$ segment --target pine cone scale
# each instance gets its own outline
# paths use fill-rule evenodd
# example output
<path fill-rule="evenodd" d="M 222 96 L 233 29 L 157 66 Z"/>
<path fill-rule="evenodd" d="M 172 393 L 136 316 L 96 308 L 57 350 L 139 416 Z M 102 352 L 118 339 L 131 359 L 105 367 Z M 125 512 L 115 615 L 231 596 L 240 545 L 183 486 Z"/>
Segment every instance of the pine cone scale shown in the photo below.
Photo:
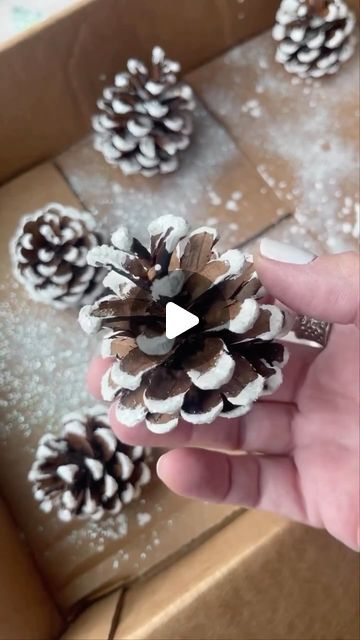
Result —
<path fill-rule="evenodd" d="M 117 417 L 119 421 L 131 427 L 134 426 L 144 420 L 148 412 L 144 400 L 144 394 L 146 390 L 146 379 L 134 390 L 126 390 L 119 391 L 117 410 Z"/>
<path fill-rule="evenodd" d="M 217 240 L 217 236 L 207 228 L 201 228 L 200 232 L 191 234 L 183 249 L 180 261 L 180 268 L 190 273 L 201 272 L 214 255 L 213 252 L 213 247 Z"/>
<path fill-rule="evenodd" d="M 230 403 L 235 406 L 248 404 L 257 398 L 262 392 L 264 384 L 264 380 L 263 378 L 244 357 L 238 356 L 235 361 L 235 367 L 232 379 L 222 388 L 222 392 Z"/>
<path fill-rule="evenodd" d="M 150 414 L 149 412 L 146 417 L 146 423 L 150 431 L 157 434 L 162 434 L 167 433 L 173 430 L 177 426 L 178 422 L 178 415 L 164 414 L 154 413 Z"/>
<path fill-rule="evenodd" d="M 162 414 L 171 415 L 178 414 L 182 406 L 185 395 L 188 391 L 191 385 L 191 380 L 187 374 L 181 370 L 174 371 L 168 368 L 159 366 L 156 370 L 144 392 L 143 400 L 146 407 L 151 414 Z"/>
<path fill-rule="evenodd" d="M 186 395 L 181 412 L 182 418 L 189 422 L 196 424 L 203 424 L 210 423 L 221 414 L 224 404 L 221 395 L 217 391 L 211 390 L 200 390 L 193 387 L 190 392 Z"/>

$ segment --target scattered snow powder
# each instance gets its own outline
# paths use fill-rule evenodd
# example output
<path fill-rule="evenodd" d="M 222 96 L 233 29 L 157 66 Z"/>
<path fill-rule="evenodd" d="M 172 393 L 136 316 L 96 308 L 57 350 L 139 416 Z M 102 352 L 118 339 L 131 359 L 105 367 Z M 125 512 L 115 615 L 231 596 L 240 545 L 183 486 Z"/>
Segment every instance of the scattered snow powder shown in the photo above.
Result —
<path fill-rule="evenodd" d="M 258 100 L 256 99 L 251 99 L 242 105 L 242 111 L 245 113 L 250 115 L 251 117 L 256 119 L 261 117 L 263 112 L 260 104 Z"/>
<path fill-rule="evenodd" d="M 137 513 L 137 521 L 139 526 L 142 527 L 143 527 L 151 521 L 152 517 L 150 513 L 144 512 L 141 512 Z"/>
<path fill-rule="evenodd" d="M 253 162 L 268 185 L 284 203 L 286 210 L 293 212 L 296 208 L 295 221 L 281 224 L 278 229 L 282 240 L 307 246 L 316 252 L 349 250 L 357 247 L 355 240 L 358 234 L 357 211 L 354 203 L 359 201 L 359 158 L 357 144 L 359 133 L 359 114 L 357 110 L 358 70 L 359 59 L 356 55 L 335 76 L 317 80 L 292 77 L 274 62 L 274 45 L 271 34 L 267 33 L 233 49 L 204 68 L 198 78 L 194 71 L 194 85 L 212 112 L 219 117 Z M 345 214 L 350 217 L 351 228 L 343 223 Z"/>
<path fill-rule="evenodd" d="M 210 226 L 217 225 L 218 221 L 218 218 L 214 217 L 210 217 L 206 219 L 206 224 Z"/>
<path fill-rule="evenodd" d="M 237 212 L 239 210 L 238 207 L 237 203 L 233 200 L 228 200 L 226 203 L 225 208 L 229 211 L 233 212 Z"/>

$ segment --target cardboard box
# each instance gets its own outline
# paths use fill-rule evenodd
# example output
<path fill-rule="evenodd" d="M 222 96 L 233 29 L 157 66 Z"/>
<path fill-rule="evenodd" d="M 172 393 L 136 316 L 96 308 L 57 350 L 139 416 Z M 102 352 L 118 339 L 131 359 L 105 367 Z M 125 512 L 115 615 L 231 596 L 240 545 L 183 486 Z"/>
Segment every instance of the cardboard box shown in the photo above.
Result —
<path fill-rule="evenodd" d="M 131 54 L 146 58 L 154 43 L 162 44 L 172 56 L 181 60 L 185 73 L 197 69 L 237 43 L 271 26 L 278 1 L 182 0 L 181 4 L 164 0 L 87 0 L 4 46 L 0 52 L 0 76 L 5 87 L 0 124 L 0 190 L 2 279 L 1 298 L 6 375 L 1 395 L 0 486 L 7 505 L 0 508 L 1 546 L 0 585 L 0 639 L 5 640 L 46 640 L 61 637 L 65 640 L 156 639 L 300 639 L 357 639 L 358 558 L 324 533 L 298 526 L 275 516 L 185 500 L 171 495 L 158 482 L 149 487 L 138 506 L 128 509 L 128 533 L 118 532 L 102 541 L 102 533 L 86 526 L 60 527 L 56 520 L 40 513 L 32 499 L 26 477 L 36 440 L 50 423 L 52 427 L 71 403 L 90 401 L 81 384 L 86 362 L 74 352 L 91 349 L 91 344 L 74 331 L 74 313 L 60 315 L 45 307 L 33 305 L 11 277 L 7 245 L 20 216 L 51 200 L 88 208 L 111 226 L 127 218 L 131 227 L 137 220 L 130 214 L 147 202 L 146 219 L 157 206 L 182 207 L 194 223 L 215 219 L 222 232 L 223 246 L 248 243 L 267 230 L 276 235 L 291 222 L 287 216 L 292 207 L 281 202 L 257 170 L 247 139 L 243 149 L 241 139 L 210 114 L 210 100 L 198 105 L 198 127 L 192 150 L 178 173 L 163 180 L 125 179 L 105 164 L 84 135 L 89 132 L 89 117 L 106 78 L 111 78 Z M 38 344 L 49 341 L 48 326 L 57 326 L 62 338 L 50 344 L 47 355 L 55 369 L 30 368 Z M 237 190 L 243 194 L 241 225 L 228 203 Z M 211 66 L 189 75 L 201 98 L 200 81 Z M 9 352 L 9 343 L 23 358 L 20 366 Z M 46 400 L 36 393 L 36 385 L 44 389 L 50 378 Z M 151 523 L 141 526 L 138 516 L 140 510 Z M 216 194 L 222 204 L 215 206 L 209 193 Z M 69 351 L 73 362 L 67 369 Z"/>

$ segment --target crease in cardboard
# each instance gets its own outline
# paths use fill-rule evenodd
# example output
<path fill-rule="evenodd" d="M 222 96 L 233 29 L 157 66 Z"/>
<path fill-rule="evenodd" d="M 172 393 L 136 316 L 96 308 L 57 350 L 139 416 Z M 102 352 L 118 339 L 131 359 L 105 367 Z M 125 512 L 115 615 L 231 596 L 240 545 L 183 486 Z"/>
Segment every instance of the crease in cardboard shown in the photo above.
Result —
<path fill-rule="evenodd" d="M 116 632 L 121 622 L 121 618 L 125 603 L 125 600 L 129 587 L 125 586 L 119 588 L 119 593 L 111 616 L 109 616 L 108 626 L 108 630 L 101 640 L 114 640 Z M 65 630 L 63 630 L 63 634 L 66 636 L 68 631 L 70 631 L 72 626 L 78 617 L 90 610 L 92 605 L 96 603 L 101 603 L 102 600 L 111 595 L 112 594 L 100 594 L 95 601 L 91 599 L 87 599 L 77 605 L 67 617 L 67 622 Z M 115 596 L 116 591 L 114 591 Z"/>
<path fill-rule="evenodd" d="M 124 587 L 120 593 L 118 599 L 111 621 L 111 624 L 107 640 L 114 640 L 115 638 L 116 632 L 121 622 L 122 613 L 124 609 L 126 596 L 127 594 L 128 588 Z"/>
<path fill-rule="evenodd" d="M 250 237 L 246 240 L 238 245 L 240 249 L 241 248 L 247 246 L 248 244 L 256 242 L 260 238 L 265 235 L 269 232 L 275 230 L 282 223 L 288 221 L 294 217 L 294 213 L 290 212 L 285 214 L 284 214 L 282 218 L 275 222 L 266 226 L 262 230 Z"/>
<path fill-rule="evenodd" d="M 95 589 L 87 594 L 82 606 L 86 603 L 93 602 L 98 599 L 116 592 L 119 588 L 128 589 L 141 582 L 145 582 L 164 571 L 185 556 L 198 548 L 238 518 L 246 514 L 245 510 L 239 508 L 232 513 L 217 524 L 211 527 L 191 540 L 163 559 L 159 561 L 144 572 L 134 576 L 125 577 L 120 580 L 115 578 L 107 582 L 103 581 L 100 587 Z M 69 581 L 69 589 L 73 590 L 77 579 Z M 101 571 L 101 565 L 106 566 L 107 560 L 100 564 L 98 562 L 94 565 Z M 83 578 L 84 573 L 78 570 L 74 573 L 79 573 L 79 581 Z M 62 590 L 66 595 L 66 589 Z M 81 602 L 77 604 L 81 605 Z"/>
<path fill-rule="evenodd" d="M 75 198 L 77 199 L 84 211 L 88 211 L 90 209 L 89 208 L 82 198 L 80 194 L 76 193 L 71 184 L 68 176 L 66 172 L 64 172 L 62 167 L 58 160 L 58 158 L 54 158 L 51 163 L 64 181 L 68 187 L 71 192 L 73 193 Z"/>

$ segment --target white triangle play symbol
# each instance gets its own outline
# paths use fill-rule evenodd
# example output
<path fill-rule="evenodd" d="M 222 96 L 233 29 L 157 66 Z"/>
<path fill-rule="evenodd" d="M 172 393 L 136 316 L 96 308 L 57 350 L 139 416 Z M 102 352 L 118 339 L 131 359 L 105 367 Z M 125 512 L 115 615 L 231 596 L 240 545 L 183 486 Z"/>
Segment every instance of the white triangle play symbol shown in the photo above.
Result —
<path fill-rule="evenodd" d="M 173 339 L 187 331 L 195 326 L 199 323 L 199 318 L 195 315 L 176 304 L 171 302 L 166 304 L 166 337 L 169 339 Z"/>

